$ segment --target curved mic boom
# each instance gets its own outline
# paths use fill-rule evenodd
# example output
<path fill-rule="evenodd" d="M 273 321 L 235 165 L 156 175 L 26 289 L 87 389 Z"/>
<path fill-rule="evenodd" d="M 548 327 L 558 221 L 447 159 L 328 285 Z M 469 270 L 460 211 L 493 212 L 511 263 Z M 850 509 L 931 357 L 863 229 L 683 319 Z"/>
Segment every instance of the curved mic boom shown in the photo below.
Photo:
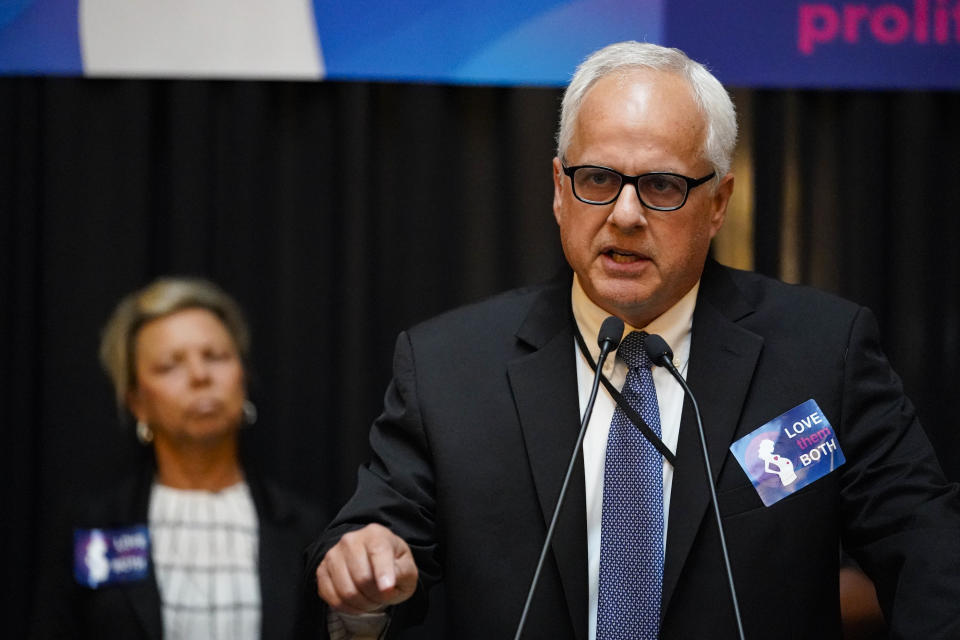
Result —
<path fill-rule="evenodd" d="M 645 350 L 652 362 L 665 368 L 680 385 L 693 406 L 696 418 L 705 467 L 705 471 L 712 504 L 716 519 L 734 613 L 740 640 L 744 640 L 744 632 L 733 577 L 723 526 L 719 510 L 717 498 L 699 406 L 691 390 L 684 379 L 673 364 L 673 352 L 661 336 L 654 334 L 648 334 L 644 342 Z"/>

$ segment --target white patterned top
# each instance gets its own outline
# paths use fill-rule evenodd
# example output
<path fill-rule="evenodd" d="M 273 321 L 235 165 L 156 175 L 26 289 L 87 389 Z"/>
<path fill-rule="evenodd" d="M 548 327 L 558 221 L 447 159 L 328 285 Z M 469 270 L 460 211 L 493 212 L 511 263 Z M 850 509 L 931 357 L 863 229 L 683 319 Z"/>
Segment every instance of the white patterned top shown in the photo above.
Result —
<path fill-rule="evenodd" d="M 181 490 L 154 483 L 150 499 L 149 520 L 153 559 L 161 598 L 164 635 L 165 640 L 214 640 L 219 639 L 254 640 L 260 637 L 261 600 L 258 569 L 258 520 L 248 485 L 242 482 L 221 491 Z"/>

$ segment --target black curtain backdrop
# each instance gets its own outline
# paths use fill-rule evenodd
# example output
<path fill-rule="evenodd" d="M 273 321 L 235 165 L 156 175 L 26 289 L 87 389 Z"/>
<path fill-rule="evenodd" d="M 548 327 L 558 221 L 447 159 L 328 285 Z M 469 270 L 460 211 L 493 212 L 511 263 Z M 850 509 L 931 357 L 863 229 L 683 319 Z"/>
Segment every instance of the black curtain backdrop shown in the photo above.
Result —
<path fill-rule="evenodd" d="M 109 384 L 95 360 L 100 328 L 119 297 L 163 274 L 199 274 L 218 282 L 244 306 L 253 330 L 251 392 L 261 419 L 243 435 L 248 456 L 272 475 L 334 511 L 353 489 L 356 466 L 365 459 L 367 428 L 380 409 L 397 331 L 444 309 L 552 275 L 563 262 L 551 212 L 553 136 L 560 95 L 559 90 L 377 84 L 4 78 L 0 80 L 0 398 L 3 402 L 2 465 L 5 636 L 24 635 L 43 527 L 57 506 L 137 457 L 131 425 L 118 419 Z M 755 181 L 757 269 L 775 275 L 784 272 L 784 242 L 792 242 L 800 279 L 872 306 L 880 318 L 891 358 L 900 370 L 950 474 L 959 478 L 960 439 L 946 411 L 956 391 L 960 345 L 960 263 L 954 245 L 960 237 L 960 94 L 752 92 Z M 798 214 L 787 221 L 783 194 L 795 188 Z M 803 233 L 783 240 L 790 224 Z"/>
<path fill-rule="evenodd" d="M 960 92 L 783 92 L 761 91 L 753 94 L 756 187 L 755 258 L 757 270 L 774 275 L 790 274 L 795 281 L 812 284 L 870 307 L 878 316 L 888 357 L 901 377 L 949 477 L 960 481 L 960 430 L 956 426 L 954 401 L 960 390 L 960 166 Z M 793 255 L 792 264 L 785 264 L 784 255 Z"/>

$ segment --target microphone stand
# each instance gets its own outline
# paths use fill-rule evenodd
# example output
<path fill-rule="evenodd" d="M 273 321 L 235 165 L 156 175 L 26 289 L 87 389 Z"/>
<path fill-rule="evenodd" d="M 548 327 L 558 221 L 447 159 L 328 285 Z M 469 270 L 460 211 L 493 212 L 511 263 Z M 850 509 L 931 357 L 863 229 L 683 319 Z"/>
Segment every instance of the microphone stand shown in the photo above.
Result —
<path fill-rule="evenodd" d="M 595 376 L 576 442 L 566 473 L 539 558 L 517 629 L 513 640 L 520 640 L 538 582 L 566 493 L 594 406 L 604 362 L 610 351 L 614 350 L 619 344 L 623 331 L 623 322 L 611 316 L 604 321 L 599 334 L 601 352 L 598 359 Z"/>
<path fill-rule="evenodd" d="M 718 528 L 719 536 L 734 613 L 740 640 L 745 640 L 741 616 L 733 579 L 733 575 L 717 498 L 699 406 L 690 388 L 672 362 L 673 354 L 666 342 L 658 335 L 652 334 L 647 336 L 645 343 L 647 353 L 653 362 L 665 368 L 680 385 L 693 407 L 698 427 L 698 433 L 703 454 L 707 483 L 710 493 L 711 501 Z"/>

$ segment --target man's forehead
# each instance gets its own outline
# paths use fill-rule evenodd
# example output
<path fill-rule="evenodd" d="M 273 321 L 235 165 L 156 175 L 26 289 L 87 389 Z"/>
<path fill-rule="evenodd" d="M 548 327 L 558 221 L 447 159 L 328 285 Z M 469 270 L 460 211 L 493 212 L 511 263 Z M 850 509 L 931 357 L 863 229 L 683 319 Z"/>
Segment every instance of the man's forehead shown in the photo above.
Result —
<path fill-rule="evenodd" d="M 699 155 L 706 129 L 706 120 L 696 101 L 692 88 L 685 78 L 674 73 L 645 69 L 634 69 L 624 72 L 616 72 L 598 80 L 586 94 L 573 126 L 571 141 L 572 146 L 620 144 L 641 141 L 647 144 L 664 144 L 678 153 L 690 153 Z"/>
<path fill-rule="evenodd" d="M 605 106 L 609 103 L 622 106 L 624 98 L 630 98 L 644 102 L 647 98 L 671 102 L 671 108 L 686 107 L 696 107 L 696 101 L 693 89 L 687 79 L 678 73 L 641 67 L 633 67 L 614 71 L 600 78 L 592 84 L 585 94 L 581 107 L 581 114 L 585 108 Z"/>

